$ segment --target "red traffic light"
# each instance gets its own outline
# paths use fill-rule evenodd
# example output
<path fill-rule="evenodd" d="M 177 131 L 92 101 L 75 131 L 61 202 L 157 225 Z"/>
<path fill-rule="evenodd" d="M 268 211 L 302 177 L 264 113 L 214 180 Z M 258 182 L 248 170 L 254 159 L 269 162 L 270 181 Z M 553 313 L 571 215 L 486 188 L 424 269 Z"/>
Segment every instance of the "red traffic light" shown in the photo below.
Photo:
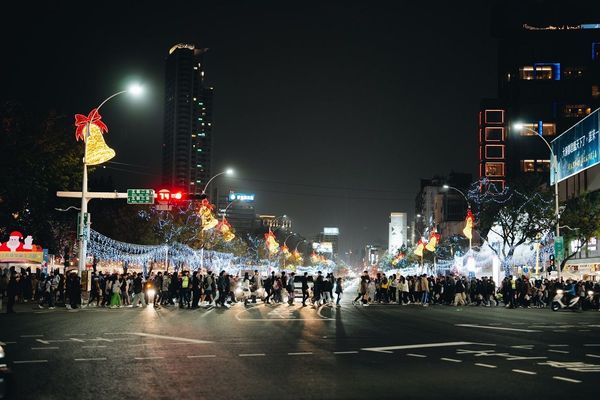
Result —
<path fill-rule="evenodd" d="M 175 200 L 181 200 L 183 197 L 182 192 L 178 191 L 180 192 L 176 192 L 171 194 L 171 198 Z"/>
<path fill-rule="evenodd" d="M 172 191 L 169 189 L 161 189 L 156 193 L 157 199 L 157 204 L 171 204 L 183 200 L 183 195 L 182 191 Z"/>

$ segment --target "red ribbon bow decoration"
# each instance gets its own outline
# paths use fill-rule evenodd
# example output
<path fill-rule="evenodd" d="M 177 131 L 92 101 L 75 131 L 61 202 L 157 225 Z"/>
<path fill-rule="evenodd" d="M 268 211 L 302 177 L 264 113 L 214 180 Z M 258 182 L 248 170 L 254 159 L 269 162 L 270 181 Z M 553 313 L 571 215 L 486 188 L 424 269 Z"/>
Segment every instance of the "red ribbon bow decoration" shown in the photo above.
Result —
<path fill-rule="evenodd" d="M 107 125 L 101 121 L 101 116 L 96 108 L 91 110 L 87 116 L 80 114 L 75 114 L 75 121 L 76 131 L 75 135 L 77 142 L 79 139 L 84 140 L 84 129 L 88 123 L 97 125 L 103 133 L 108 131 Z"/>
<path fill-rule="evenodd" d="M 201 203 L 201 207 L 205 207 L 209 209 L 209 210 L 213 210 L 214 206 L 214 205 L 211 204 L 208 199 L 204 198 L 206 199 L 202 199 Z"/>

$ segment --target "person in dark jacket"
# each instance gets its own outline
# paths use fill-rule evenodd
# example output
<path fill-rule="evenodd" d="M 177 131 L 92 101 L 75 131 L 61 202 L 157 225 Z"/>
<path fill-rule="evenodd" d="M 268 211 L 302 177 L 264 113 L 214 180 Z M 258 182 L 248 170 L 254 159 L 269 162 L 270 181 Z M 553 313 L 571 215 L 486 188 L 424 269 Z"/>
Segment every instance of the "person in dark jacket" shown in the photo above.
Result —
<path fill-rule="evenodd" d="M 7 297 L 8 295 L 7 304 L 7 313 L 15 313 L 13 308 L 18 291 L 18 287 L 19 283 L 17 278 L 16 273 L 12 272 L 7 286 Z"/>
<path fill-rule="evenodd" d="M 302 285 L 302 305 L 306 307 L 306 300 L 308 299 L 309 295 L 308 288 L 309 290 L 308 281 L 308 274 L 306 271 L 303 276 L 301 281 Z"/>
<path fill-rule="evenodd" d="M 338 306 L 339 308 L 340 304 L 341 296 L 343 292 L 343 285 L 342 278 L 340 277 L 338 277 L 336 281 L 335 292 L 337 295 L 336 306 Z"/>
<path fill-rule="evenodd" d="M 70 291 L 70 298 L 69 296 L 71 308 L 74 309 L 79 308 L 81 301 L 81 282 L 80 278 L 77 274 L 73 274 L 71 281 L 70 279 L 71 284 Z"/>

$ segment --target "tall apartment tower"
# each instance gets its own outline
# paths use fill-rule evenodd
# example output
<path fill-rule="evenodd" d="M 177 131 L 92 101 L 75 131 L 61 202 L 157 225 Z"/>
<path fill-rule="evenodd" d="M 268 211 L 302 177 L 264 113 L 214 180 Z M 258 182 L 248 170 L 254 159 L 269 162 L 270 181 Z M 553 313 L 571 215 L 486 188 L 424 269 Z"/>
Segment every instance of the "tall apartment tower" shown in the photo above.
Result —
<path fill-rule="evenodd" d="M 204 57 L 208 48 L 198 48 L 190 44 L 177 44 L 172 47 L 166 60 L 165 93 L 162 180 L 165 186 L 186 190 L 191 195 L 201 193 L 210 177 L 211 169 L 211 154 L 212 108 L 213 88 L 205 84 Z"/>

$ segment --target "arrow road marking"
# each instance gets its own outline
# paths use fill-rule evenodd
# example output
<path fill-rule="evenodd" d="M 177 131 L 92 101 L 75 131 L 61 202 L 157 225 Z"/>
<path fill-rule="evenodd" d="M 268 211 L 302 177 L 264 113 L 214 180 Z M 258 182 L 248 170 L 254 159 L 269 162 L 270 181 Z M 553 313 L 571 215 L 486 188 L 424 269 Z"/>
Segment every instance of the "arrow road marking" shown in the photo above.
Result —
<path fill-rule="evenodd" d="M 522 329 L 516 328 L 512 328 L 493 326 L 478 325 L 472 324 L 455 324 L 455 326 L 464 327 L 479 328 L 483 329 L 502 330 L 507 331 L 526 332 L 530 333 L 537 332 L 541 332 L 540 330 Z"/>

